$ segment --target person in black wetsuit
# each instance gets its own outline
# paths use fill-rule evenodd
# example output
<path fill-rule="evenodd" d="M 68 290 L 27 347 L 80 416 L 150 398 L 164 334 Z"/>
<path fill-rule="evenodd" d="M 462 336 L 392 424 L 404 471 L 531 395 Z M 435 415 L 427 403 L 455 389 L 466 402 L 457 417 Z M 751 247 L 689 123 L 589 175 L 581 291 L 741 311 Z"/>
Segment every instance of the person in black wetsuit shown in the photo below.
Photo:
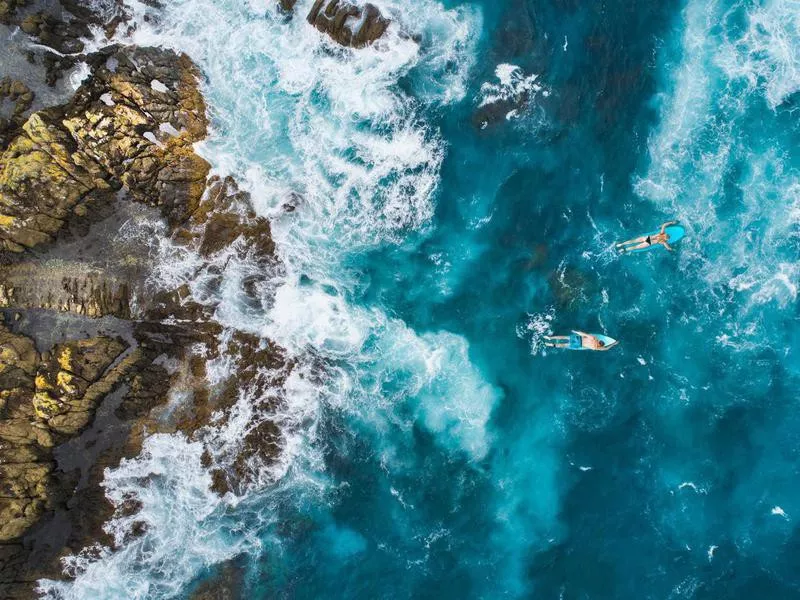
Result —
<path fill-rule="evenodd" d="M 662 224 L 660 228 L 660 232 L 654 235 L 643 236 L 617 244 L 616 247 L 621 253 L 647 248 L 655 244 L 661 244 L 670 251 L 674 249 L 668 244 L 669 236 L 665 231 L 666 227 L 676 224 L 678 221 L 669 221 Z"/>

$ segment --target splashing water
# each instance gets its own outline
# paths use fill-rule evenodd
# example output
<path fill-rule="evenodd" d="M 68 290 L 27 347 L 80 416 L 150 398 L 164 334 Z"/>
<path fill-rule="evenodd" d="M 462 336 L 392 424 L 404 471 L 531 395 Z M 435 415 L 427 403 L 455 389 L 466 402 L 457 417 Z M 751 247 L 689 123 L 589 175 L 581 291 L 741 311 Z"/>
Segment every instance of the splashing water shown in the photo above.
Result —
<path fill-rule="evenodd" d="M 107 471 L 104 486 L 115 504 L 137 498 L 142 509 L 107 524 L 118 549 L 88 549 L 65 562 L 73 582 L 40 582 L 43 593 L 56 598 L 182 598 L 221 563 L 236 561 L 246 573 L 240 597 L 524 597 L 791 598 L 797 596 L 792 503 L 800 494 L 795 474 L 798 366 L 797 290 L 800 283 L 800 134 L 796 106 L 800 90 L 798 4 L 785 0 L 594 5 L 590 3 L 381 1 L 378 8 L 393 21 L 384 38 L 365 50 L 342 49 L 304 21 L 312 0 L 300 0 L 290 20 L 270 2 L 178 0 L 155 12 L 146 2 L 130 3 L 137 26 L 129 42 L 166 45 L 188 53 L 201 68 L 213 133 L 198 149 L 221 175 L 233 174 L 251 194 L 256 212 L 270 218 L 281 262 L 257 307 L 242 305 L 239 282 L 261 267 L 232 249 L 207 261 L 167 242 L 158 247 L 164 288 L 188 283 L 196 300 L 214 306 L 227 335 L 237 329 L 275 340 L 298 364 L 282 390 L 241 390 L 229 419 L 206 426 L 194 441 L 175 434 L 148 437 L 141 455 Z M 277 421 L 285 435 L 282 454 L 273 465 L 249 465 L 255 477 L 242 494 L 215 495 L 199 456 L 205 446 L 219 466 L 231 463 L 248 428 L 266 417 Z M 483 131 L 473 123 L 476 107 L 532 93 L 544 127 L 530 130 L 505 121 Z M 672 254 L 660 249 L 618 259 L 612 245 L 674 217 L 689 232 Z M 608 353 L 542 351 L 541 337 L 574 328 L 608 333 L 622 342 Z M 210 364 L 209 378 L 223 381 L 235 366 L 231 356 Z M 284 394 L 279 415 L 266 414 L 271 395 Z M 216 288 L 206 280 L 212 267 L 224 277 Z M 130 537 L 135 520 L 147 524 L 141 537 Z M 298 208 L 288 215 L 280 208 L 291 197 Z"/>

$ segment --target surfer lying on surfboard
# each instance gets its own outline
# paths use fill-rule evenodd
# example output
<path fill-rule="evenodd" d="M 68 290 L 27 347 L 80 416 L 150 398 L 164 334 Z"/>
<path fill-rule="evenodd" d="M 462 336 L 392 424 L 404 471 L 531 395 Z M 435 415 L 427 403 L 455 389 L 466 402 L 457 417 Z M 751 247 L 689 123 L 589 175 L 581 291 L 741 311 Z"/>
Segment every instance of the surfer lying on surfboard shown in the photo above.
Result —
<path fill-rule="evenodd" d="M 579 331 L 573 330 L 572 334 L 568 336 L 544 336 L 544 345 L 548 347 L 576 350 L 585 350 L 606 351 L 618 344 L 618 341 L 614 340 L 608 342 L 595 335 Z M 608 340 L 612 340 L 604 336 Z"/>
<path fill-rule="evenodd" d="M 643 236 L 617 244 L 616 247 L 621 253 L 638 250 L 645 249 L 655 244 L 661 244 L 668 250 L 672 251 L 674 249 L 669 245 L 670 235 L 665 232 L 666 228 L 677 223 L 677 221 L 670 221 L 662 224 L 659 233 Z"/>

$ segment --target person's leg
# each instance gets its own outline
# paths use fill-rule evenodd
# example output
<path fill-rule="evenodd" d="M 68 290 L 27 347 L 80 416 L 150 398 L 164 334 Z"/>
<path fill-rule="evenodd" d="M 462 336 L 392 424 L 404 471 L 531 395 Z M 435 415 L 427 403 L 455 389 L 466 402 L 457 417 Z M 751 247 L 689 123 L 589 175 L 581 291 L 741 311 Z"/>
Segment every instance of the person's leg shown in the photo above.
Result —
<path fill-rule="evenodd" d="M 622 249 L 625 252 L 647 248 L 651 246 L 651 244 L 649 244 L 645 241 L 643 241 L 637 245 L 633 246 L 629 246 Z"/>
<path fill-rule="evenodd" d="M 569 342 L 559 341 L 556 341 L 552 342 L 545 342 L 545 346 L 547 347 L 560 349 L 569 347 Z"/>
<path fill-rule="evenodd" d="M 625 246 L 638 244 L 645 241 L 647 237 L 648 236 L 640 236 L 640 237 L 633 239 L 620 243 L 617 244 L 617 247 L 621 247 Z"/>
<path fill-rule="evenodd" d="M 569 342 L 568 343 L 569 337 L 567 336 L 545 336 L 544 338 L 545 342 L 544 343 L 546 347 L 561 348 L 568 346 Z"/>

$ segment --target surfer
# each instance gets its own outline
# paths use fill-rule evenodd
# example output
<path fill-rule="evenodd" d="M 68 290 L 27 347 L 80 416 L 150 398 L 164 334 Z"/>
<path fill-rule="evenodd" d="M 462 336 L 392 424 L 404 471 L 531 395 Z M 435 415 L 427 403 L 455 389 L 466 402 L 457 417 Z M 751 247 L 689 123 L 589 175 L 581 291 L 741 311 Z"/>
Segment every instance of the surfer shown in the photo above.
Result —
<path fill-rule="evenodd" d="M 550 347 L 568 349 L 583 349 L 599 351 L 607 351 L 618 343 L 615 339 L 612 343 L 607 343 L 600 339 L 594 335 L 579 331 L 573 330 L 571 335 L 567 336 L 545 336 L 545 346 Z"/>
<path fill-rule="evenodd" d="M 670 237 L 664 230 L 668 227 L 677 224 L 677 221 L 669 221 L 662 224 L 659 233 L 643 236 L 617 244 L 616 247 L 621 253 L 648 248 L 655 244 L 662 244 L 667 250 L 671 251 L 674 249 L 668 244 Z"/>

